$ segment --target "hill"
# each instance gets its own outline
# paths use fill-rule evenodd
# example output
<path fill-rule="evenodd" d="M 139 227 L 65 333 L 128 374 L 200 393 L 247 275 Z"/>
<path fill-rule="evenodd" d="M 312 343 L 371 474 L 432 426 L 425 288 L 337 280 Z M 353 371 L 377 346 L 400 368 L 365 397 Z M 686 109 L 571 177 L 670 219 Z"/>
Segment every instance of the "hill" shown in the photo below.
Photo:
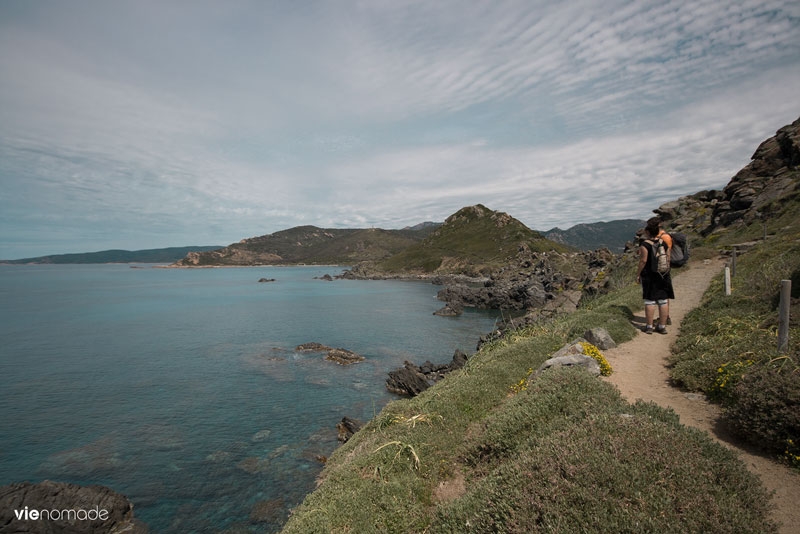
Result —
<path fill-rule="evenodd" d="M 555 251 L 564 252 L 571 248 L 551 241 L 506 213 L 491 210 L 479 204 L 463 208 L 446 219 L 445 223 L 431 232 L 425 239 L 375 265 L 375 270 L 388 272 L 427 273 L 461 273 L 465 274 L 486 273 L 507 263 L 522 250 L 533 252 Z"/>
<path fill-rule="evenodd" d="M 579 224 L 564 230 L 556 227 L 541 234 L 552 241 L 587 251 L 601 248 L 605 248 L 618 253 L 624 251 L 625 243 L 631 239 L 640 228 L 644 227 L 646 221 L 635 219 L 626 219 L 606 222 L 598 222 L 586 224 Z"/>
<path fill-rule="evenodd" d="M 60 254 L 13 260 L 2 260 L 0 263 L 13 264 L 92 264 L 115 263 L 169 263 L 177 261 L 192 252 L 202 252 L 221 248 L 218 246 L 189 246 L 185 247 L 172 247 L 156 249 L 146 249 L 133 251 L 113 249 L 95 252 Z"/>
<path fill-rule="evenodd" d="M 366 229 L 326 229 L 313 226 L 300 226 L 270 234 L 246 239 L 217 250 L 200 253 L 191 253 L 174 265 L 180 267 L 213 266 L 237 266 L 267 264 L 350 264 L 365 261 L 376 261 L 390 256 L 424 238 L 432 230 L 427 227 L 420 229 L 386 230 L 374 228 Z"/>

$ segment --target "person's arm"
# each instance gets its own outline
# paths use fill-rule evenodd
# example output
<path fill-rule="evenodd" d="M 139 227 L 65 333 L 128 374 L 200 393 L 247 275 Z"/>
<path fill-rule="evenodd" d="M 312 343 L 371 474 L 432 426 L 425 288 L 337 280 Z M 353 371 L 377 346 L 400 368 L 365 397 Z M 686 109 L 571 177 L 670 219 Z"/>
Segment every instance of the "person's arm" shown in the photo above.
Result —
<path fill-rule="evenodd" d="M 641 274 L 647 263 L 648 253 L 646 247 L 642 246 L 639 249 L 639 261 L 637 273 L 637 283 L 641 281 Z"/>

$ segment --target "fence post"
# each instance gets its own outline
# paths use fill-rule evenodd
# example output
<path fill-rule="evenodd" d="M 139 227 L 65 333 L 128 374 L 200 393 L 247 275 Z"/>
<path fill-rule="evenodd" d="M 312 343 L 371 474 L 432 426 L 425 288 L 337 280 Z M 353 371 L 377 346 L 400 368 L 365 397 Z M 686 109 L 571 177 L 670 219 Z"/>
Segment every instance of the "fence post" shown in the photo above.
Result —
<path fill-rule="evenodd" d="M 736 264 L 737 252 L 737 248 L 734 246 L 732 253 L 731 260 L 731 277 L 735 277 L 736 273 Z"/>
<path fill-rule="evenodd" d="M 779 312 L 778 347 L 778 352 L 788 352 L 790 309 L 791 285 L 791 280 L 781 280 L 781 286 Z"/>
<path fill-rule="evenodd" d="M 724 271 L 724 291 L 726 296 L 731 296 L 731 284 L 730 269 L 726 264 Z"/>

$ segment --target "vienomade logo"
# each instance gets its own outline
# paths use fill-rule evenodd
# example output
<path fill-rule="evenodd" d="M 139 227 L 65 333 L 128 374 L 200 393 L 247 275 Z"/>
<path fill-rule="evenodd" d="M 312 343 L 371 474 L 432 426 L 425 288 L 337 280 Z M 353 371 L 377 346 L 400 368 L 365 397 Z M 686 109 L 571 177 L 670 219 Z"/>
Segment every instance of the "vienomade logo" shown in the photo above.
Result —
<path fill-rule="evenodd" d="M 36 509 L 31 509 L 27 506 L 22 509 L 15 509 L 14 512 L 17 520 L 32 520 L 36 521 L 41 520 L 69 521 L 78 520 L 99 520 L 103 521 L 109 518 L 109 511 L 96 506 L 87 510 L 83 509 L 44 509 L 40 510 Z"/>

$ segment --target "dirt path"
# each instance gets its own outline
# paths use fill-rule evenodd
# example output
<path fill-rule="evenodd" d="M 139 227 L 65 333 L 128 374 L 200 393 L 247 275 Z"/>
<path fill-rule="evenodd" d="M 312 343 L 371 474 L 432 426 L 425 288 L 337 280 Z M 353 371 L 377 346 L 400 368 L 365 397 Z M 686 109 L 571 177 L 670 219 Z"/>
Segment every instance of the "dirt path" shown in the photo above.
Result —
<path fill-rule="evenodd" d="M 719 420 L 720 407 L 706 401 L 702 394 L 687 393 L 670 385 L 666 363 L 683 317 L 700 303 L 703 294 L 713 277 L 719 272 L 723 265 L 719 260 L 705 261 L 675 277 L 673 281 L 676 297 L 671 303 L 670 313 L 673 323 L 667 335 L 639 333 L 634 339 L 604 353 L 614 371 L 606 380 L 616 385 L 628 401 L 641 399 L 672 408 L 679 416 L 682 423 L 706 431 L 715 439 L 727 447 L 737 452 L 750 470 L 759 476 L 768 491 L 774 491 L 773 503 L 775 507 L 773 518 L 782 524 L 781 534 L 800 534 L 800 475 L 731 437 Z M 639 325 L 644 324 L 643 310 L 636 319 Z"/>

